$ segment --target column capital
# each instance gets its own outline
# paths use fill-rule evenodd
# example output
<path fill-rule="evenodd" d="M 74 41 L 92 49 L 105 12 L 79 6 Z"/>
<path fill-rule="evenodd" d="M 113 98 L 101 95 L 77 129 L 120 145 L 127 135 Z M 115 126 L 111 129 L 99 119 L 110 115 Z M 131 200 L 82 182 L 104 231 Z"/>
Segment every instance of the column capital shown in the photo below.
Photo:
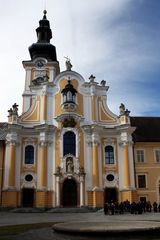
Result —
<path fill-rule="evenodd" d="M 95 132 L 92 134 L 92 144 L 99 145 L 100 143 L 100 139 L 99 135 Z"/>
<path fill-rule="evenodd" d="M 133 145 L 133 141 L 120 141 L 119 144 L 119 146 L 123 148 L 123 147 L 128 146 L 132 146 Z"/>
<path fill-rule="evenodd" d="M 18 145 L 18 137 L 17 133 L 8 133 L 6 137 L 6 144 L 9 145 L 16 145 L 14 146 Z"/>
<path fill-rule="evenodd" d="M 45 132 L 41 132 L 40 134 L 39 141 L 39 145 L 42 146 L 48 146 L 52 144 L 53 143 L 53 139 L 51 135 L 46 134 Z"/>

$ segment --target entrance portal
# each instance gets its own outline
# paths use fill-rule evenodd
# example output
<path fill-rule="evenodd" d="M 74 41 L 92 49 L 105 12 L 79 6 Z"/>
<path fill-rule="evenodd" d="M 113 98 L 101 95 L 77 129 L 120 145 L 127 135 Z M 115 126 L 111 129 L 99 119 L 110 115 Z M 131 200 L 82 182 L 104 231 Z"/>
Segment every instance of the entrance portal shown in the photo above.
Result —
<path fill-rule="evenodd" d="M 33 207 L 34 203 L 34 189 L 30 189 L 24 188 L 22 191 L 22 206 L 25 207 Z"/>
<path fill-rule="evenodd" d="M 66 179 L 63 184 L 62 193 L 62 201 L 63 207 L 77 207 L 77 182 L 76 184 L 75 180 L 71 179 Z"/>
<path fill-rule="evenodd" d="M 114 202 L 118 202 L 118 198 L 117 189 L 115 188 L 105 188 L 104 195 L 104 202 L 107 203 L 105 202 L 110 203 L 113 201 Z"/>

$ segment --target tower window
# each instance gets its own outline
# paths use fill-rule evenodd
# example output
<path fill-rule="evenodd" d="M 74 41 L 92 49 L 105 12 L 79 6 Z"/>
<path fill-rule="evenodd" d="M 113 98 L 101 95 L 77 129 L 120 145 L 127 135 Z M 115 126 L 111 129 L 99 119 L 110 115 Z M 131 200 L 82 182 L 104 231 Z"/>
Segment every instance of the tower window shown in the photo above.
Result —
<path fill-rule="evenodd" d="M 70 80 L 68 80 L 68 83 L 65 87 L 61 92 L 63 96 L 63 103 L 75 103 L 75 97 L 77 92 L 76 89 L 74 89 L 73 85 L 72 85 Z"/>
<path fill-rule="evenodd" d="M 105 147 L 105 164 L 114 164 L 114 150 L 113 146 L 108 145 L 108 146 Z"/>
<path fill-rule="evenodd" d="M 25 164 L 34 164 L 34 147 L 31 145 L 29 145 L 25 147 Z"/>
<path fill-rule="evenodd" d="M 74 133 L 75 132 L 69 131 L 67 132 L 63 135 L 63 156 L 68 155 L 66 154 L 71 154 L 75 156 L 76 154 L 76 137 Z"/>

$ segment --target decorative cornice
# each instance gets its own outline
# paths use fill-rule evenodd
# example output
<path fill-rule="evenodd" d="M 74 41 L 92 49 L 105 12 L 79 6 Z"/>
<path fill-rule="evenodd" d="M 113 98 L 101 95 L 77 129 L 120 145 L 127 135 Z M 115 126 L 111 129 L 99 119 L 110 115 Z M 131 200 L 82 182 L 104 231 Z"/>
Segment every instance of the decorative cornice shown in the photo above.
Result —
<path fill-rule="evenodd" d="M 82 116 L 75 113 L 67 112 L 64 113 L 56 117 L 55 118 L 55 119 L 57 122 L 61 122 L 65 120 L 64 119 L 68 118 L 72 118 L 71 117 L 75 119 L 77 121 L 83 121 L 84 119 Z"/>

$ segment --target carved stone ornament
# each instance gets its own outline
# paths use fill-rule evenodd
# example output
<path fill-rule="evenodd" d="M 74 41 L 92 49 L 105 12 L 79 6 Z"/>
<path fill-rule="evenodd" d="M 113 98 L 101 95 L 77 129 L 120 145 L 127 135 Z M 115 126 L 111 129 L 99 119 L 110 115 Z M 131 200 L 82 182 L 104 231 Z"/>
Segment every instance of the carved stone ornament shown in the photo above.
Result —
<path fill-rule="evenodd" d="M 33 85 L 40 85 L 46 82 L 48 82 L 48 78 L 49 79 L 47 75 L 43 75 L 45 76 L 38 76 L 36 79 L 32 80 Z"/>
<path fill-rule="evenodd" d="M 61 173 L 61 168 L 62 167 L 58 166 L 57 165 L 55 175 L 58 176 L 59 176 L 63 173 Z"/>
<path fill-rule="evenodd" d="M 73 158 L 72 157 L 68 157 L 66 160 L 66 172 L 69 173 L 73 173 L 74 169 Z"/>
<path fill-rule="evenodd" d="M 69 127 L 75 128 L 74 127 L 76 126 L 76 122 L 74 118 L 72 117 L 68 118 L 65 118 L 62 123 L 63 127 L 66 127 L 64 128 Z"/>
<path fill-rule="evenodd" d="M 80 166 L 79 169 L 79 175 L 85 175 L 84 167 Z"/>
<path fill-rule="evenodd" d="M 131 112 L 127 109 L 126 109 L 124 104 L 122 102 L 119 108 L 120 114 L 120 116 L 127 116 L 128 117 L 130 113 Z"/>
<path fill-rule="evenodd" d="M 95 75 L 94 77 L 92 73 L 91 76 L 89 78 L 90 82 L 93 83 L 95 79 Z"/>
<path fill-rule="evenodd" d="M 8 112 L 9 113 L 8 117 L 10 117 L 14 115 L 18 116 L 18 106 L 15 102 L 12 106 L 13 107 L 9 109 Z"/>

